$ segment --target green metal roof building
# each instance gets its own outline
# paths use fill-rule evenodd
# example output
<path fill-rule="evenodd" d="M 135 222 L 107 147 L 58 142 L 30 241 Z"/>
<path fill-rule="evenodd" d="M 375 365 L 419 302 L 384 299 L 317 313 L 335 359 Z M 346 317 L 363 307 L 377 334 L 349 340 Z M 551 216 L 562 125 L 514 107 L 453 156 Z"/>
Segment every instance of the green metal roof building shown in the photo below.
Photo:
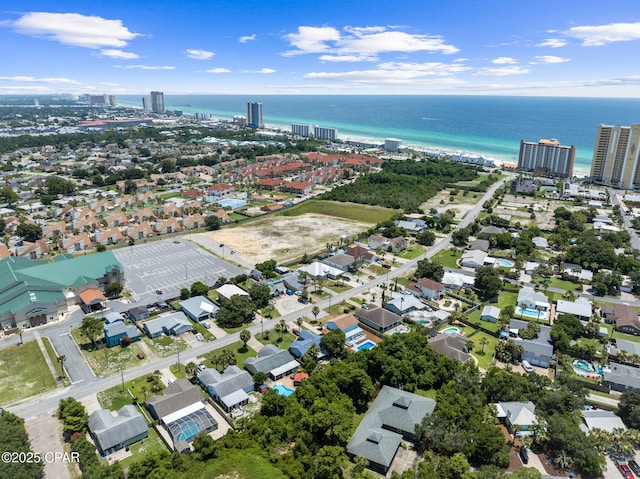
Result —
<path fill-rule="evenodd" d="M 122 284 L 124 280 L 124 270 L 111 251 L 96 254 L 74 257 L 67 255 L 58 255 L 52 263 L 13 256 L 0 261 L 0 328 L 11 329 L 18 327 L 31 327 L 62 318 L 70 306 L 83 303 L 88 306 L 96 304 L 96 298 L 101 297 L 105 285 L 116 282 Z"/>

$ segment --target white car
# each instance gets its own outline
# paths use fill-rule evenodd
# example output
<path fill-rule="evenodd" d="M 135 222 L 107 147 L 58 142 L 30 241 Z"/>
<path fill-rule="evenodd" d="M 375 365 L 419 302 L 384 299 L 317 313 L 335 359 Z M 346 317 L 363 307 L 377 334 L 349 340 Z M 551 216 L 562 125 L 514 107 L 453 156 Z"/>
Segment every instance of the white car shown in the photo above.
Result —
<path fill-rule="evenodd" d="M 533 372 L 534 369 L 533 368 L 530 363 L 526 360 L 523 360 L 521 364 L 523 369 L 528 373 Z"/>

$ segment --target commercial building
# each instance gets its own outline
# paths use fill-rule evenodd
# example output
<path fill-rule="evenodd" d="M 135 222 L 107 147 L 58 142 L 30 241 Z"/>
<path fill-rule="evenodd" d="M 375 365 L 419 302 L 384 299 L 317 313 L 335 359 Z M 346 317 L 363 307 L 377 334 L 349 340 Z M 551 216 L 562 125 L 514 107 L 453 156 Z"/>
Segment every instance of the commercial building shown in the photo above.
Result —
<path fill-rule="evenodd" d="M 262 110 L 262 103 L 256 102 L 247 102 L 247 126 L 251 128 L 264 128 Z"/>
<path fill-rule="evenodd" d="M 310 133 L 310 129 L 309 125 L 301 124 L 292 124 L 291 129 L 292 136 L 294 136 L 309 137 Z"/>
<path fill-rule="evenodd" d="M 599 125 L 596 138 L 591 169 L 591 176 L 595 182 L 624 189 L 632 189 L 640 185 L 640 164 L 639 160 L 640 154 L 640 123 L 626 126 Z"/>
<path fill-rule="evenodd" d="M 394 152 L 398 152 L 401 150 L 402 146 L 402 140 L 394 138 L 388 138 L 384 140 L 384 149 L 385 151 Z"/>
<path fill-rule="evenodd" d="M 151 109 L 153 113 L 157 113 L 159 114 L 164 113 L 165 109 L 164 102 L 164 97 L 163 92 L 153 91 L 151 93 Z"/>
<path fill-rule="evenodd" d="M 333 141 L 337 140 L 338 134 L 338 130 L 334 128 L 320 127 L 322 126 L 315 125 L 313 131 L 313 135 L 315 139 L 322 140 Z"/>
<path fill-rule="evenodd" d="M 557 139 L 541 139 L 537 143 L 521 140 L 518 162 L 518 166 L 519 170 L 550 174 L 565 178 L 572 176 L 576 150 L 575 146 L 562 146 Z"/>

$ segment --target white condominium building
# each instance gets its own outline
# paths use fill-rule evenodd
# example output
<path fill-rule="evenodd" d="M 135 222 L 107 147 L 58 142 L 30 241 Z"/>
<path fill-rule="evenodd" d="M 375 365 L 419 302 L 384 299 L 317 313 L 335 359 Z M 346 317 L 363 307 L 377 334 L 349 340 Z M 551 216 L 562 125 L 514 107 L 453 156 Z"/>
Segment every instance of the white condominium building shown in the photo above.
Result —
<path fill-rule="evenodd" d="M 626 126 L 599 125 L 594 150 L 591 171 L 591 176 L 596 182 L 624 189 L 633 189 L 640 186 L 640 123 Z"/>
<path fill-rule="evenodd" d="M 571 177 L 573 174 L 573 169 L 576 151 L 575 146 L 563 146 L 555 139 L 541 139 L 537 143 L 521 140 L 518 162 L 518 168 L 521 170 L 552 174 L 561 177 Z"/>

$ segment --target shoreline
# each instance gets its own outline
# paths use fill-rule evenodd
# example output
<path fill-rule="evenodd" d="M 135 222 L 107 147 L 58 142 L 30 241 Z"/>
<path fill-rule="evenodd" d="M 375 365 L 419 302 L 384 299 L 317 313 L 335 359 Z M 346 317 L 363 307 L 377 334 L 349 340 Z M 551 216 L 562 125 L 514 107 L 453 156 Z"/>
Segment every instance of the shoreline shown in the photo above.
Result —
<path fill-rule="evenodd" d="M 425 153 L 429 153 L 447 155 L 459 154 L 473 156 L 478 156 L 489 160 L 493 160 L 496 167 L 501 167 L 503 163 L 517 163 L 517 155 L 513 157 L 492 153 L 488 153 L 475 150 L 462 149 L 424 143 L 403 144 L 404 148 Z M 206 111 L 190 105 L 173 105 L 167 104 L 166 109 L 183 111 L 185 115 L 193 118 L 196 113 L 202 113 L 211 115 L 210 121 L 232 121 L 234 114 L 226 113 L 231 116 L 222 116 L 224 113 Z M 384 145 L 384 138 L 357 136 L 346 134 L 340 135 L 339 140 L 344 142 L 351 141 Z M 286 124 L 270 123 L 265 123 L 264 129 L 269 130 L 282 131 L 291 133 L 291 123 Z M 583 177 L 590 175 L 590 168 L 578 167 L 574 165 L 574 177 Z M 117 105 L 142 110 L 141 106 L 132 101 L 119 99 Z M 400 140 L 404 141 L 401 137 Z"/>

